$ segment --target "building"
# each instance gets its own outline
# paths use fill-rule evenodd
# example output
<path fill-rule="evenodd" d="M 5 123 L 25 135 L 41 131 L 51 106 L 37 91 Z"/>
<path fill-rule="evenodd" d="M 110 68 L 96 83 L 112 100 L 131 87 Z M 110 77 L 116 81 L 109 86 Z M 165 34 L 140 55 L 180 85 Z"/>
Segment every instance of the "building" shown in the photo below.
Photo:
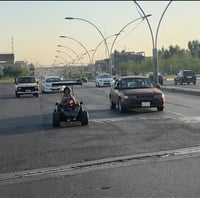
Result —
<path fill-rule="evenodd" d="M 9 66 L 14 64 L 14 58 L 15 58 L 13 53 L 3 53 L 5 54 L 0 54 L 0 65 L 4 67 L 7 66 Z"/>

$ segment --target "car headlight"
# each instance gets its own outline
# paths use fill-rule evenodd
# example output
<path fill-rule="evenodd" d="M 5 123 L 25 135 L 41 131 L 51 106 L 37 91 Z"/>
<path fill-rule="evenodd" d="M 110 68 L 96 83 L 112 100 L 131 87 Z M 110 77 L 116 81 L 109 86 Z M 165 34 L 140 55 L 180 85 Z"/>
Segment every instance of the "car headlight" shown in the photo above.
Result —
<path fill-rule="evenodd" d="M 126 95 L 125 94 L 123 98 L 125 99 L 127 99 L 130 98 Z"/>
<path fill-rule="evenodd" d="M 51 87 L 51 85 L 49 84 L 45 84 L 45 87 Z"/>
<path fill-rule="evenodd" d="M 155 97 L 153 98 L 160 99 L 164 99 L 164 97 L 165 99 L 164 94 L 158 94 L 153 96 Z"/>

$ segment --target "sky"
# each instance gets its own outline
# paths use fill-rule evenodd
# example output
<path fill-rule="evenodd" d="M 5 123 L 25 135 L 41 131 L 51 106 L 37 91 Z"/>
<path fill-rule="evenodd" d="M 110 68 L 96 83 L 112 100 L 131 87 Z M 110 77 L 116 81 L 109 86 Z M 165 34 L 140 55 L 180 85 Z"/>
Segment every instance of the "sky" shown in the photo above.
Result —
<path fill-rule="evenodd" d="M 172 1 L 163 16 L 162 20 L 160 20 L 163 13 L 169 2 L 164 0 L 162 1 L 137 1 L 144 12 L 148 16 L 149 26 L 146 20 L 141 20 L 141 11 L 133 1 L 0 1 L 0 53 L 14 53 L 15 57 L 15 61 L 25 61 L 32 63 L 36 66 L 51 66 L 57 64 L 87 64 L 99 60 L 107 58 L 115 50 L 119 51 L 144 52 L 146 56 L 152 56 L 153 46 L 157 40 L 157 48 L 160 49 L 163 47 L 167 50 L 170 45 L 177 45 L 182 48 L 187 49 L 187 41 L 200 40 L 200 1 Z M 74 17 L 74 20 L 66 20 L 65 17 Z M 60 38 L 61 35 L 66 36 L 66 38 Z M 107 43 L 107 49 L 105 43 L 105 39 Z M 157 28 L 158 33 L 156 38 Z M 118 36 L 115 35 L 120 32 Z"/>

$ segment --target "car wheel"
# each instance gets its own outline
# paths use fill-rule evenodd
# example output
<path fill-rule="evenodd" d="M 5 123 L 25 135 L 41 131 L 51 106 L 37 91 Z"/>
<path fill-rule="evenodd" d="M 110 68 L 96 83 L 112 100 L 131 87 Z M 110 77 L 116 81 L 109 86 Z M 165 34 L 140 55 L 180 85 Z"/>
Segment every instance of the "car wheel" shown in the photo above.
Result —
<path fill-rule="evenodd" d="M 60 117 L 59 113 L 54 111 L 53 114 L 53 127 L 59 127 L 60 125 Z"/>
<path fill-rule="evenodd" d="M 81 125 L 88 125 L 88 112 L 86 111 L 82 111 L 81 114 Z"/>
<path fill-rule="evenodd" d="M 121 102 L 121 99 L 120 99 L 118 104 L 118 108 L 120 112 L 120 113 L 124 113 L 126 110 L 123 106 Z"/>
<path fill-rule="evenodd" d="M 37 93 L 32 95 L 36 96 L 34 97 L 38 97 L 40 95 Z"/>
<path fill-rule="evenodd" d="M 159 111 L 163 111 L 164 110 L 164 106 L 160 106 L 162 107 L 157 107 L 158 112 Z"/>
<path fill-rule="evenodd" d="M 196 81 L 192 83 L 194 84 L 192 85 L 196 85 Z"/>
<path fill-rule="evenodd" d="M 20 96 L 16 91 L 16 97 L 19 98 Z"/>
<path fill-rule="evenodd" d="M 110 97 L 110 109 L 115 109 L 116 108 L 116 104 L 113 103 Z"/>

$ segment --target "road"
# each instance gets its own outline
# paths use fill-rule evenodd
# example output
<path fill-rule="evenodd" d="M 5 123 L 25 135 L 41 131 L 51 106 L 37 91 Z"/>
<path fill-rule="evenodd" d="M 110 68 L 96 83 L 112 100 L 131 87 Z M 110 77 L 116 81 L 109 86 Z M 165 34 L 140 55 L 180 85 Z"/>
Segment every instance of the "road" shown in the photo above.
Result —
<path fill-rule="evenodd" d="M 186 191 L 185 185 L 199 193 L 198 184 L 198 160 L 200 136 L 199 131 L 200 124 L 199 96 L 175 93 L 164 91 L 166 96 L 166 106 L 164 112 L 158 112 L 154 109 L 136 110 L 121 114 L 116 110 L 110 111 L 108 98 L 109 88 L 95 88 L 94 83 L 90 82 L 80 87 L 75 88 L 75 94 L 84 104 L 84 108 L 88 110 L 90 118 L 88 126 L 74 126 L 54 129 L 51 123 L 53 110 L 55 107 L 54 103 L 60 99 L 60 94 L 41 94 L 39 98 L 28 96 L 15 98 L 12 85 L 0 85 L 0 103 L 1 107 L 0 122 L 0 193 L 4 198 L 9 197 L 121 197 L 130 197 L 130 193 L 138 193 L 135 197 L 167 197 L 167 190 L 171 189 L 173 197 L 183 197 L 182 192 Z M 168 185 L 157 189 L 155 184 Z M 176 152 L 185 153 L 173 157 Z M 174 174 L 178 175 L 176 180 L 172 180 Z M 194 179 L 189 178 L 186 174 L 191 174 Z M 178 185 L 178 178 L 184 185 Z M 163 196 L 157 196 L 163 191 Z M 134 189 L 130 189 L 133 184 Z"/>

